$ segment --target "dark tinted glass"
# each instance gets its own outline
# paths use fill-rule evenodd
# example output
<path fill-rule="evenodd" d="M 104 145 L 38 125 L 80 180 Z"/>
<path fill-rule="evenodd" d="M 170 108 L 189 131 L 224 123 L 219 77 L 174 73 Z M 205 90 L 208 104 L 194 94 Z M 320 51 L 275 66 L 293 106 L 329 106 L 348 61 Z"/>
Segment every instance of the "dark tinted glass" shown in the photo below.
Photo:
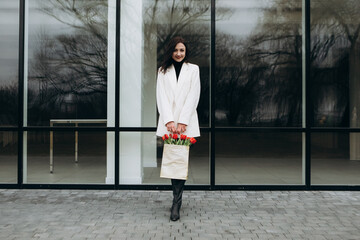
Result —
<path fill-rule="evenodd" d="M 315 185 L 360 185 L 360 150 L 359 146 L 360 140 L 360 133 L 312 133 L 312 144 L 311 148 L 312 152 L 311 159 L 312 159 L 311 172 L 311 183 Z"/>
<path fill-rule="evenodd" d="M 18 159 L 17 155 L 18 151 L 18 140 L 17 132 L 9 131 L 0 131 L 0 183 L 17 183 L 17 165 Z"/>
<path fill-rule="evenodd" d="M 276 185 L 303 184 L 303 172 L 302 168 L 303 164 L 302 143 L 302 137 L 301 133 L 236 133 L 225 132 L 223 133 L 216 133 L 216 174 L 216 184 L 220 185 L 222 184 L 245 185 L 250 184 L 261 185 L 272 184 Z"/>
<path fill-rule="evenodd" d="M 359 127 L 360 121 L 360 100 L 359 96 L 360 86 L 360 41 L 359 37 L 360 15 L 360 1 L 332 1 L 311 0 L 311 74 L 313 114 L 313 125 L 317 127 L 351 127 L 355 128 Z"/>
<path fill-rule="evenodd" d="M 50 119 L 107 119 L 107 56 L 108 38 L 107 31 L 108 11 L 107 0 L 53 1 L 37 1 L 33 0 L 27 2 L 29 9 L 28 26 L 28 59 L 24 60 L 28 63 L 27 90 L 28 97 L 27 102 L 27 125 L 38 125 L 49 126 Z"/>
<path fill-rule="evenodd" d="M 250 1 L 240 0 L 225 0 L 216 2 L 216 70 L 216 111 L 215 116 L 217 126 L 265 126 L 298 127 L 302 125 L 302 11 L 301 0 L 284 1 L 272 0 L 267 1 L 257 0 Z"/>
<path fill-rule="evenodd" d="M 0 3 L 0 126 L 17 125 L 18 119 L 17 106 L 18 108 L 18 63 L 19 17 L 19 1 L 7 0 L 2 0 Z"/>
<path fill-rule="evenodd" d="M 24 151 L 24 181 L 26 183 L 40 183 L 63 184 L 105 184 L 107 175 L 113 175 L 113 169 L 107 174 L 107 132 L 89 132 L 79 131 L 78 133 L 70 131 L 61 131 L 47 132 L 42 131 L 38 132 L 25 132 L 27 143 L 26 147 L 27 151 Z M 109 144 L 114 141 L 108 139 Z"/>

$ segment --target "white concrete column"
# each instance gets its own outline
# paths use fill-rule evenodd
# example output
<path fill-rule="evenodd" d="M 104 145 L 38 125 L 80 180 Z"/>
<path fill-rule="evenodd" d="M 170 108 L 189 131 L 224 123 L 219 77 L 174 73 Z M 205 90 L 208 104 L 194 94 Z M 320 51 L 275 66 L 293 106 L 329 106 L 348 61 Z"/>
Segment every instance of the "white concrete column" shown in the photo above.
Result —
<path fill-rule="evenodd" d="M 142 146 L 141 152 L 142 150 L 142 163 L 143 167 L 157 167 L 157 161 L 156 150 L 157 145 L 156 138 L 155 134 L 143 133 L 142 136 Z"/>
<path fill-rule="evenodd" d="M 350 128 L 359 128 L 360 126 L 360 84 L 360 68 L 359 70 L 360 62 L 360 44 L 356 43 L 350 51 L 349 60 L 349 87 L 350 123 Z M 360 133 L 350 133 L 350 160 L 360 160 Z"/>
<path fill-rule="evenodd" d="M 109 0 L 108 5 L 108 43 L 107 54 L 108 58 L 107 81 L 107 127 L 115 127 L 115 80 L 115 72 L 116 66 L 115 64 L 116 54 L 116 1 L 115 0 Z M 106 154 L 107 162 L 107 172 L 105 180 L 106 184 L 115 184 L 115 132 L 107 132 L 107 156 Z"/>
<path fill-rule="evenodd" d="M 120 184 L 142 184 L 142 177 L 141 154 L 141 132 L 122 132 L 120 135 Z"/>
<path fill-rule="evenodd" d="M 143 69 L 142 96 L 142 126 L 155 127 L 157 118 L 156 99 L 157 56 L 157 34 L 156 36 L 157 28 L 156 30 L 157 24 L 148 22 L 144 27 L 143 37 L 144 51 L 143 55 L 144 61 Z M 142 140 L 142 151 L 143 167 L 157 167 L 156 154 L 156 139 L 155 134 L 143 133 Z"/>
<path fill-rule="evenodd" d="M 121 3 L 121 18 L 120 23 L 121 27 L 120 32 L 121 36 L 120 45 L 120 126 L 137 127 L 141 127 L 142 93 L 143 48 L 142 46 L 143 26 L 142 15 L 142 0 L 123 0 Z M 127 132 L 129 133 L 121 133 L 120 138 L 120 184 L 140 184 L 142 181 L 141 133 Z"/>

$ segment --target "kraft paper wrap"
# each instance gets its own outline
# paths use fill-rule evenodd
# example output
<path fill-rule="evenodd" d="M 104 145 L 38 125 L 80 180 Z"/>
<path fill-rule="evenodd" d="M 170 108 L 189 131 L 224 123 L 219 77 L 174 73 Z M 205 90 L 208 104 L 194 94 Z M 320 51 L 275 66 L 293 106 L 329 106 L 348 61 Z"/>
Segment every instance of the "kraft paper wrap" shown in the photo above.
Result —
<path fill-rule="evenodd" d="M 161 169 L 160 176 L 161 178 L 178 179 L 187 180 L 188 174 L 189 147 L 190 146 L 178 145 L 168 144 L 164 144 Z"/>

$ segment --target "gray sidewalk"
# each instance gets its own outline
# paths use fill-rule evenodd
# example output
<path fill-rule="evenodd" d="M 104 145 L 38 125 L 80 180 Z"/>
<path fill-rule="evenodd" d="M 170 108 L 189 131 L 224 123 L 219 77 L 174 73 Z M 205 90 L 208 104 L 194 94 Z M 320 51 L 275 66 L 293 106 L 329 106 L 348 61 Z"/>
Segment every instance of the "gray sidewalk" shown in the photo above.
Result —
<path fill-rule="evenodd" d="M 351 192 L 258 191 L 184 191 L 182 212 L 179 222 L 170 222 L 169 217 L 169 211 L 171 203 L 171 191 L 133 191 L 123 190 L 119 191 L 103 190 L 8 190 L 0 189 L 0 240 L 17 239 L 177 239 L 313 239 L 360 239 L 360 192 Z"/>

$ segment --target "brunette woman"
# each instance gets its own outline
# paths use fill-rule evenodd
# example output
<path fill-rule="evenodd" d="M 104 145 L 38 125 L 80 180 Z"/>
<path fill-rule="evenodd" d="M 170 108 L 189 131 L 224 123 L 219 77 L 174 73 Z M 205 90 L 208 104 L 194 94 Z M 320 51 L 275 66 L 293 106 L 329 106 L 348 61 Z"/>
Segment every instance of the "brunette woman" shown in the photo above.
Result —
<path fill-rule="evenodd" d="M 199 67 L 188 62 L 189 50 L 187 43 L 182 37 L 174 37 L 170 41 L 165 50 L 164 59 L 158 71 L 156 95 L 157 99 L 157 105 L 159 113 L 159 120 L 156 135 L 159 136 L 169 133 L 185 134 L 189 137 L 199 137 L 200 133 L 197 113 L 196 109 L 200 98 L 200 80 Z M 177 221 L 180 217 L 180 210 L 182 202 L 182 196 L 185 180 L 171 179 L 173 194 L 173 199 L 170 218 L 173 221 Z"/>

